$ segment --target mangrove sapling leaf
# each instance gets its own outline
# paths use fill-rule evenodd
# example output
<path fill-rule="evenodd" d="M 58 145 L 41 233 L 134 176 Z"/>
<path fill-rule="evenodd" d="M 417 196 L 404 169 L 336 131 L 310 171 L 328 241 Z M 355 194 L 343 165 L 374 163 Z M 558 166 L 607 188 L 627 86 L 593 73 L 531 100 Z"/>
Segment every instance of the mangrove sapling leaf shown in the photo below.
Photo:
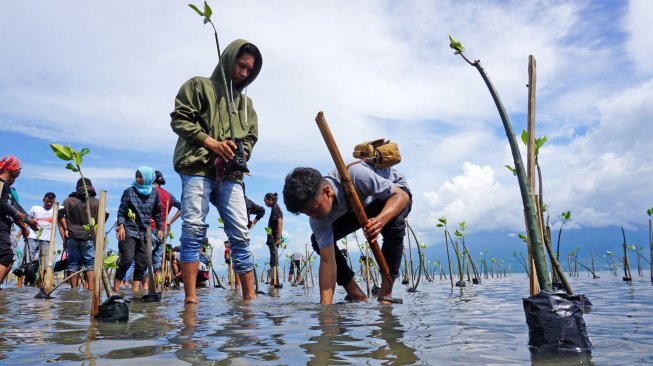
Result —
<path fill-rule="evenodd" d="M 571 212 L 569 211 L 565 211 L 567 212 L 562 212 L 559 218 L 562 220 L 558 235 L 557 245 L 556 254 L 556 259 L 559 258 L 560 248 L 560 244 L 561 234 L 565 223 L 571 220 Z"/>
<path fill-rule="evenodd" d="M 534 262 L 537 273 L 538 281 L 541 291 L 552 292 L 552 286 L 548 271 L 543 245 L 542 234 L 539 229 L 538 218 L 538 214 L 533 195 L 527 181 L 527 177 L 520 150 L 507 113 L 495 88 L 478 60 L 471 62 L 464 54 L 464 48 L 460 42 L 449 34 L 450 43 L 450 47 L 455 50 L 454 54 L 459 54 L 465 62 L 477 69 L 484 81 L 494 101 L 502 121 L 510 147 L 513 158 L 519 184 L 528 235 Z"/>
<path fill-rule="evenodd" d="M 270 227 L 266 227 L 264 228 L 266 232 L 268 235 L 272 235 L 272 229 Z"/>
<path fill-rule="evenodd" d="M 71 163 L 69 163 L 66 165 L 66 169 L 68 169 L 72 171 L 73 172 L 78 172 L 79 170 L 79 169 L 75 167 L 76 166 Z"/>
<path fill-rule="evenodd" d="M 450 48 L 454 49 L 455 50 L 454 54 L 462 54 L 465 50 L 460 41 L 456 40 L 453 36 L 449 35 L 450 43 Z"/>
<path fill-rule="evenodd" d="M 72 159 L 73 149 L 69 146 L 65 146 L 57 144 L 50 144 L 50 146 L 56 156 L 62 160 L 67 161 L 73 160 Z"/>
<path fill-rule="evenodd" d="M 513 167 L 509 165 L 505 165 L 506 168 L 512 172 L 513 176 L 517 176 L 517 172 L 514 167 Z"/>

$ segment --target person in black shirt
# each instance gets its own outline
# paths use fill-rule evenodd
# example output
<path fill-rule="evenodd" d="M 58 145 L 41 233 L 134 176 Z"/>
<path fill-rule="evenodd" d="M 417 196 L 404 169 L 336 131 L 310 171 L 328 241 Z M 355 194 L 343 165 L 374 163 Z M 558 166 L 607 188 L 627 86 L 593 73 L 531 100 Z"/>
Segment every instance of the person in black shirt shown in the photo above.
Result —
<path fill-rule="evenodd" d="M 265 214 L 265 208 L 258 205 L 247 197 L 245 197 L 248 220 L 248 229 L 252 229 L 256 224 Z M 250 220 L 250 215 L 255 215 L 254 220 Z"/>
<path fill-rule="evenodd" d="M 278 197 L 277 193 L 267 193 L 264 198 L 265 205 L 271 209 L 268 225 L 269 230 L 266 243 L 270 251 L 270 267 L 273 272 L 273 277 L 270 284 L 274 286 L 279 286 L 278 256 L 277 249 L 281 242 L 283 227 L 283 215 L 281 209 L 277 203 Z"/>
<path fill-rule="evenodd" d="M 34 219 L 30 219 L 25 211 L 18 204 L 12 195 L 10 187 L 20 175 L 22 167 L 20 160 L 11 155 L 7 155 L 0 159 L 0 182 L 2 187 L 0 191 L 0 283 L 2 283 L 11 269 L 14 259 L 14 252 L 11 245 L 11 228 L 14 223 L 19 225 L 25 237 L 27 237 L 27 226 L 31 227 L 35 231 L 39 230 L 38 224 Z"/>

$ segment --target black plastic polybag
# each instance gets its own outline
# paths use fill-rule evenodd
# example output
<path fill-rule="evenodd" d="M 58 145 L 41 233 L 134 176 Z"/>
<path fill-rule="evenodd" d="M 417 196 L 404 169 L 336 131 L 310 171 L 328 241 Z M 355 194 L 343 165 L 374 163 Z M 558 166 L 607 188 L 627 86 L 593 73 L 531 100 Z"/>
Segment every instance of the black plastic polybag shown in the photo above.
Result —
<path fill-rule="evenodd" d="M 117 295 L 113 295 L 100 305 L 99 312 L 97 319 L 103 322 L 127 322 L 129 318 L 129 300 Z"/>
<path fill-rule="evenodd" d="M 583 317 L 581 295 L 569 295 L 563 292 L 557 293 L 541 292 L 533 296 L 523 299 L 523 303 L 527 324 L 529 328 L 529 344 L 536 352 L 590 352 L 592 345 L 587 335 L 585 323 Z"/>

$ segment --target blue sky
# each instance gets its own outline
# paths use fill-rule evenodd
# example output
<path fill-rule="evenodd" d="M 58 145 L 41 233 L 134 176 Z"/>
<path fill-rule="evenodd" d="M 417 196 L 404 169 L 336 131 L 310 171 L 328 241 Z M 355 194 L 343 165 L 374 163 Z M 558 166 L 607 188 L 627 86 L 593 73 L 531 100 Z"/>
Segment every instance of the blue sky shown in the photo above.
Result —
<path fill-rule="evenodd" d="M 442 235 L 434 227 L 438 217 L 446 216 L 452 224 L 465 220 L 471 237 L 477 241 L 504 236 L 506 241 L 486 244 L 509 250 L 521 242 L 513 234 L 524 231 L 520 196 L 515 178 L 503 166 L 513 163 L 498 114 L 479 74 L 448 49 L 448 33 L 463 42 L 468 58 L 480 59 L 500 94 L 518 134 L 525 126 L 529 54 L 537 58 L 537 133 L 550 139 L 540 152 L 546 202 L 550 206 L 552 229 L 558 229 L 557 214 L 571 209 L 573 220 L 564 227 L 589 241 L 579 245 L 610 244 L 611 240 L 595 233 L 623 226 L 632 234 L 634 244 L 645 245 L 648 232 L 646 209 L 653 206 L 650 117 L 653 113 L 653 30 L 653 7 L 645 0 L 622 2 L 584 1 L 395 1 L 274 2 L 257 1 L 211 2 L 222 45 L 242 37 L 260 46 L 264 61 L 260 77 L 248 88 L 260 120 L 260 138 L 249 164 L 254 174 L 246 181 L 248 195 L 260 203 L 265 192 L 281 192 L 284 176 L 296 166 L 313 166 L 325 172 L 333 166 L 313 118 L 322 109 L 345 157 L 356 143 L 381 136 L 398 142 L 404 159 L 398 167 L 407 175 L 415 200 L 410 222 L 426 245 L 442 248 Z M 14 154 L 24 161 L 23 173 L 15 185 L 26 208 L 40 203 L 44 192 L 53 190 L 61 199 L 71 192 L 77 178 L 48 150 L 50 142 L 92 149 L 83 166 L 97 188 L 107 190 L 113 218 L 122 192 L 129 185 L 138 166 L 148 165 L 165 173 L 168 190 L 180 197 L 180 184 L 171 164 L 176 137 L 168 125 L 178 86 L 194 75 L 209 76 L 217 60 L 211 29 L 181 1 L 110 1 L 106 2 L 13 2 L 4 4 L 0 19 L 0 133 L 2 140 L 0 154 Z M 286 214 L 284 231 L 291 251 L 303 247 L 310 233 L 306 218 Z M 252 232 L 255 255 L 266 256 L 264 222 Z M 224 239 L 214 210 L 210 216 L 210 237 L 220 244 Z M 172 229 L 180 233 L 179 221 Z"/>

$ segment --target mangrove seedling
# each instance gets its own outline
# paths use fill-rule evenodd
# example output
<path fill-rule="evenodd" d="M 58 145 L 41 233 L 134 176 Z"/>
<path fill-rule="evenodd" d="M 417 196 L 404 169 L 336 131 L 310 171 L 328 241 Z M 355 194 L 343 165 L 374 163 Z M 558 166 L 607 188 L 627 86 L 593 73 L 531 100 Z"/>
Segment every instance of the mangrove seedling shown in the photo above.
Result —
<path fill-rule="evenodd" d="M 560 251 L 560 246 L 561 234 L 565 223 L 571 220 L 571 212 L 569 211 L 565 211 L 564 213 L 563 211 L 559 217 L 561 221 L 561 225 L 559 229 L 557 241 L 556 258 L 557 259 L 559 259 Z"/>
<path fill-rule="evenodd" d="M 540 289 L 549 293 L 553 291 L 552 285 L 548 273 L 545 256 L 542 243 L 542 236 L 539 228 L 538 221 L 537 210 L 530 187 L 527 181 L 527 177 L 518 144 L 508 116 L 496 90 L 484 70 L 479 60 L 471 61 L 464 55 L 464 48 L 460 42 L 450 35 L 450 47 L 455 50 L 455 54 L 459 55 L 470 65 L 477 69 L 484 81 L 494 101 L 502 121 L 508 140 L 513 158 L 514 165 L 517 175 L 526 220 L 526 224 L 529 240 L 537 274 L 538 281 Z"/>
<path fill-rule="evenodd" d="M 449 250 L 449 241 L 451 238 L 447 225 L 447 221 L 446 217 L 442 216 L 438 220 L 436 227 L 440 228 L 444 228 L 445 241 L 445 245 L 447 256 L 449 272 L 450 276 L 449 275 L 452 290 L 454 286 L 451 262 Z M 451 240 L 452 248 L 453 246 L 453 240 Z M 456 251 L 456 255 L 458 255 L 457 253 Z"/>
<path fill-rule="evenodd" d="M 632 281 L 632 278 L 629 264 L 628 260 L 627 249 L 627 243 L 624 229 L 621 226 L 621 229 L 623 237 L 623 250 L 624 256 L 623 260 L 624 270 L 624 274 L 623 281 Z"/>

